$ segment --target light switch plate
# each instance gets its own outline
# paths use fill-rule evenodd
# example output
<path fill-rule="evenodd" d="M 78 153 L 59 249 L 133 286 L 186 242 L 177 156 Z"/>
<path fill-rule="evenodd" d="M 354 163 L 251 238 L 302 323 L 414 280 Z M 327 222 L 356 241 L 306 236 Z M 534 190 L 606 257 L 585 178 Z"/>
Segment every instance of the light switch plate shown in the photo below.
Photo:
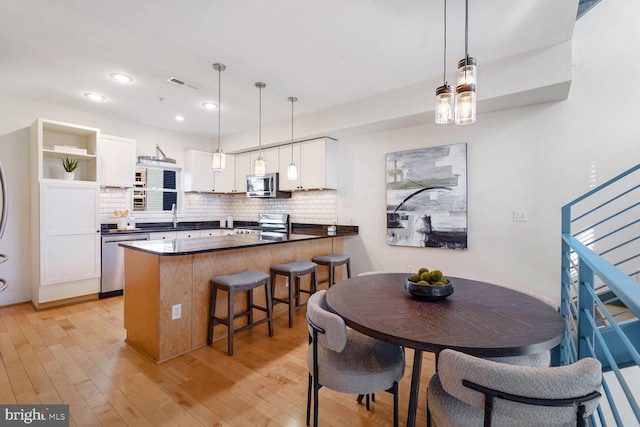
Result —
<path fill-rule="evenodd" d="M 527 211 L 525 210 L 514 210 L 513 213 L 513 222 L 527 222 Z"/>
<path fill-rule="evenodd" d="M 172 306 L 172 320 L 180 319 L 181 317 L 181 304 L 176 304 Z"/>

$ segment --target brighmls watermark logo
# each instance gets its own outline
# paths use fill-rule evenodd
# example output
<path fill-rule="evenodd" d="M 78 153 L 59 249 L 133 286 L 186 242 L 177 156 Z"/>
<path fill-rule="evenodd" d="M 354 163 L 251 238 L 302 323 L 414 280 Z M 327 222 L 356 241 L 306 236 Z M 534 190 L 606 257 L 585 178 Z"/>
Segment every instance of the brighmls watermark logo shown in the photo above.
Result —
<path fill-rule="evenodd" d="M 69 427 L 69 405 L 64 404 L 56 405 L 0 405 L 0 427 L 5 427 L 23 426 L 28 425 L 42 427 Z"/>

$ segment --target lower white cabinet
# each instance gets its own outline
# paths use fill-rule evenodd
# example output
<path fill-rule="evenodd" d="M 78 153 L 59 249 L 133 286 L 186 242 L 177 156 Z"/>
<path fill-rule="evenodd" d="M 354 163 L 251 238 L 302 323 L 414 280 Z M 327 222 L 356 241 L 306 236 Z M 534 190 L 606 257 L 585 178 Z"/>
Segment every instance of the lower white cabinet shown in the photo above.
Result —
<path fill-rule="evenodd" d="M 171 240 L 176 239 L 177 235 L 178 234 L 174 231 L 170 231 L 172 232 L 154 232 L 149 234 L 149 239 L 152 240 Z"/>
<path fill-rule="evenodd" d="M 178 231 L 175 236 L 179 239 L 182 239 L 197 238 L 201 237 L 201 231 L 199 230 L 187 230 L 183 231 Z"/>
<path fill-rule="evenodd" d="M 98 183 L 74 182 L 69 183 L 44 181 L 39 184 L 39 195 L 34 222 L 38 224 L 39 233 L 33 237 L 33 252 L 34 274 L 32 298 L 36 306 L 43 303 L 99 293 L 101 268 L 99 205 L 100 201 L 100 191 Z"/>

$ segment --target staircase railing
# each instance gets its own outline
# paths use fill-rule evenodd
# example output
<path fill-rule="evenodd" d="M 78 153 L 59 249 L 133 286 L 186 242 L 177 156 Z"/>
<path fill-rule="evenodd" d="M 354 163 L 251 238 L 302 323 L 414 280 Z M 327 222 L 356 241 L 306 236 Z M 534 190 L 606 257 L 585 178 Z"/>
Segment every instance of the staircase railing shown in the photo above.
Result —
<path fill-rule="evenodd" d="M 637 379 L 640 366 L 640 285 L 635 278 L 640 277 L 640 183 L 640 164 L 617 176 L 562 207 L 562 247 L 561 278 L 562 284 L 560 312 L 565 320 L 565 335 L 555 362 L 567 365 L 585 357 L 596 357 L 603 363 L 603 389 L 605 399 L 592 419 L 592 423 L 605 426 L 612 422 L 619 426 L 640 424 L 640 408 L 637 401 L 640 396 Z"/>

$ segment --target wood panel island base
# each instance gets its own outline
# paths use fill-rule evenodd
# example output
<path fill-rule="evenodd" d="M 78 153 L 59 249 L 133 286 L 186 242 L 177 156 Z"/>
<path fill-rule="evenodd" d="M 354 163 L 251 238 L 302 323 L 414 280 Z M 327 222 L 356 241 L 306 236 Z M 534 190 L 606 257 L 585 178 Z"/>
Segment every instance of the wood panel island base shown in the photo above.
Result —
<path fill-rule="evenodd" d="M 156 362 L 160 363 L 200 347 L 206 345 L 210 298 L 210 279 L 215 276 L 239 273 L 245 270 L 256 270 L 268 273 L 272 265 L 300 260 L 311 260 L 314 256 L 342 252 L 344 235 L 328 236 L 296 235 L 291 234 L 285 242 L 264 242 L 254 235 L 238 235 L 188 239 L 136 242 L 120 244 L 125 248 L 124 324 L 127 334 L 126 342 Z M 247 309 L 247 300 L 245 292 L 237 292 L 235 303 L 236 314 Z M 228 313 L 226 297 L 221 292 L 216 305 L 216 313 L 223 317 Z M 226 337 L 227 331 L 225 325 L 217 325 L 214 331 L 214 342 Z M 265 300 L 264 289 L 254 290 L 254 300 L 261 306 Z M 286 297 L 284 281 L 281 277 L 276 286 L 276 295 Z M 283 303 L 274 306 L 274 316 L 286 314 L 288 309 Z M 319 268 L 319 280 L 327 280 L 327 269 Z M 235 328 L 246 325 L 246 318 L 236 319 Z M 264 317 L 263 313 L 254 310 L 256 318 Z M 308 289 L 308 279 L 300 285 Z"/>

